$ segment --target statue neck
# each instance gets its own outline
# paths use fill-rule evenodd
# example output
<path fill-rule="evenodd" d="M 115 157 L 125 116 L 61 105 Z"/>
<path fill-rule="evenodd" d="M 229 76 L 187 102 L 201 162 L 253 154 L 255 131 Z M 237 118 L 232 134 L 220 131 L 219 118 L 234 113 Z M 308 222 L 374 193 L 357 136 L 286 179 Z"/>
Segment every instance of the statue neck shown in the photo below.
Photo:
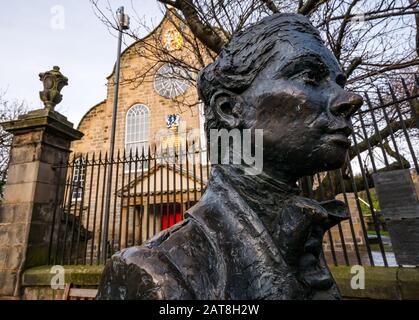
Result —
<path fill-rule="evenodd" d="M 284 200 L 293 196 L 300 194 L 301 191 L 295 183 L 285 182 L 287 181 L 274 178 L 265 172 L 254 176 L 246 175 L 242 166 L 238 165 L 213 165 L 213 174 L 221 176 L 223 182 L 227 183 L 229 187 L 235 190 L 249 206 L 261 219 L 265 226 L 270 230 L 273 228 L 275 219 L 278 215 L 279 210 L 284 206 Z"/>

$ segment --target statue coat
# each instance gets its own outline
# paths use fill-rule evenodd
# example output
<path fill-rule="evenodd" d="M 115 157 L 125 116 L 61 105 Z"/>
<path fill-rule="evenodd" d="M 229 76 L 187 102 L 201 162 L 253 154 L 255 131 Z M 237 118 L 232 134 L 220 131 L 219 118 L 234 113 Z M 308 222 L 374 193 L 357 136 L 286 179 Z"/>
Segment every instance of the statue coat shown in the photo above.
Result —
<path fill-rule="evenodd" d="M 346 218 L 346 214 L 343 210 L 344 204 L 334 201 L 327 203 L 327 207 L 334 207 L 335 213 L 329 212 L 316 201 L 300 197 L 296 191 L 292 194 L 285 192 L 280 196 L 265 187 L 267 193 L 275 194 L 278 203 L 271 227 L 267 226 L 266 219 L 262 219 L 253 206 L 245 201 L 243 195 L 246 191 L 237 187 L 229 174 L 221 170 L 213 170 L 213 175 L 207 190 L 199 203 L 186 213 L 186 219 L 171 228 L 160 233 L 140 247 L 132 247 L 115 254 L 107 264 L 99 288 L 98 299 L 165 299 L 169 300 L 192 299 L 208 300 L 269 299 L 340 299 L 340 294 L 324 261 L 321 247 L 309 250 L 300 249 L 313 242 L 313 238 L 322 238 L 325 231 L 339 221 Z M 322 225 L 320 233 L 316 235 L 319 225 Z"/>

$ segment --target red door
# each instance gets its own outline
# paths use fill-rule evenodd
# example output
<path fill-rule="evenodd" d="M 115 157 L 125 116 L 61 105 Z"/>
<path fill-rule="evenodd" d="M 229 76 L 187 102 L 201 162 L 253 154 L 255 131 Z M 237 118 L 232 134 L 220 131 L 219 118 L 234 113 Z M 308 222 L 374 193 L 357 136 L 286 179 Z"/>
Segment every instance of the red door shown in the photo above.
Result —
<path fill-rule="evenodd" d="M 176 204 L 175 208 L 173 203 L 172 203 L 168 206 L 165 204 L 163 205 L 161 226 L 162 224 L 162 230 L 165 230 L 169 228 L 184 219 L 183 218 L 183 217 L 180 204 L 176 203 Z"/>

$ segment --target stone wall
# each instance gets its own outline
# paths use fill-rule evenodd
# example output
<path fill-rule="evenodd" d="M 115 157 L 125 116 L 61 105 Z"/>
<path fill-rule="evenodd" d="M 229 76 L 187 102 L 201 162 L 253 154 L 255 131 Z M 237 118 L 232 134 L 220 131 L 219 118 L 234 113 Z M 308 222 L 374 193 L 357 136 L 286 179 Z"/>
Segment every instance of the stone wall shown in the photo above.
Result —
<path fill-rule="evenodd" d="M 365 240 L 363 234 L 359 212 L 356 204 L 355 195 L 352 193 L 346 193 L 346 197 L 349 211 L 351 217 L 352 227 L 349 221 L 345 221 L 340 224 L 343 236 L 343 240 L 347 249 L 351 254 L 355 249 L 354 245 L 356 241 L 359 246 L 365 244 Z M 331 229 L 331 233 L 335 250 L 339 252 L 343 250 L 341 233 L 338 226 L 336 226 Z M 324 239 L 325 241 L 325 250 L 328 251 L 330 250 L 330 242 L 327 234 Z M 344 198 L 342 194 L 336 195 L 336 199 L 345 202 Z M 353 233 L 355 237 L 355 241 L 354 241 Z"/>
<path fill-rule="evenodd" d="M 65 170 L 57 170 L 56 165 L 67 160 L 71 140 L 82 137 L 81 133 L 73 129 L 71 124 L 61 114 L 44 109 L 30 112 L 17 120 L 2 124 L 3 128 L 14 135 L 11 149 L 8 176 L 5 188 L 5 196 L 0 208 L 0 296 L 20 297 L 20 279 L 22 271 L 28 268 L 48 263 L 50 243 L 57 205 L 62 201 L 64 191 L 63 184 L 66 174 Z"/>
<path fill-rule="evenodd" d="M 365 277 L 365 289 L 353 289 L 351 286 L 351 281 L 355 274 L 351 272 L 351 267 L 343 266 L 336 267 L 331 265 L 330 269 L 338 285 L 344 299 L 358 299 L 409 300 L 415 300 L 419 299 L 419 268 L 406 268 L 364 267 Z M 45 266 L 27 270 L 23 275 L 24 299 L 29 300 L 58 300 L 62 299 L 63 290 L 54 290 L 50 288 L 51 279 L 50 266 Z M 103 268 L 103 266 L 65 266 L 65 283 L 71 283 L 75 286 L 82 288 L 97 288 Z"/>

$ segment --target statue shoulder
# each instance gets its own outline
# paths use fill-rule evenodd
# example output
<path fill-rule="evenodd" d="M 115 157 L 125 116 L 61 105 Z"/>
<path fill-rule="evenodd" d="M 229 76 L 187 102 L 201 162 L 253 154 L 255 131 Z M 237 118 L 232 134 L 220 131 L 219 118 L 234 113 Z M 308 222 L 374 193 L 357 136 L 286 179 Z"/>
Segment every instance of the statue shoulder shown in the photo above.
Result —
<path fill-rule="evenodd" d="M 205 283 L 212 276 L 207 272 L 206 277 L 202 266 L 208 259 L 214 260 L 215 253 L 211 248 L 210 241 L 204 231 L 191 219 L 187 219 L 182 222 L 160 233 L 139 247 L 128 248 L 114 255 L 105 268 L 99 288 L 98 299 L 197 299 L 195 293 L 197 288 L 190 283 L 196 284 L 196 279 L 203 278 Z M 206 284 L 202 282 L 199 286 Z M 202 252 L 196 249 L 201 248 Z"/>

